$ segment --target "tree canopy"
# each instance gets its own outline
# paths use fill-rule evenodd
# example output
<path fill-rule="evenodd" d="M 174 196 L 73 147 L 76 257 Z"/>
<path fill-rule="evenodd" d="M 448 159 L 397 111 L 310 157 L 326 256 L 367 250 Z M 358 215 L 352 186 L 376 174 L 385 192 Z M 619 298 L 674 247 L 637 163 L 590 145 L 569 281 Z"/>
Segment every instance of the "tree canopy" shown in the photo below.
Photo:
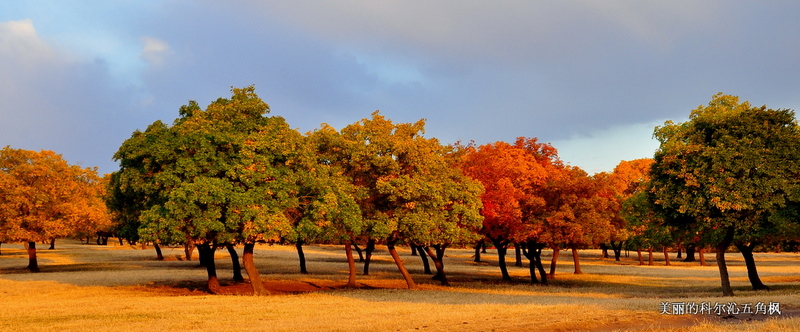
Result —
<path fill-rule="evenodd" d="M 800 159 L 800 136 L 793 111 L 754 107 L 734 96 L 716 94 L 707 106 L 700 106 L 691 112 L 689 121 L 677 124 L 669 121 L 656 129 L 654 135 L 660 142 L 651 170 L 650 190 L 653 203 L 661 208 L 667 220 L 678 224 L 689 223 L 698 231 L 713 239 L 717 246 L 717 255 L 724 295 L 732 295 L 724 259 L 725 250 L 734 240 L 760 236 L 761 230 L 769 226 L 772 216 L 785 207 L 787 203 L 796 198 L 800 167 L 796 160 Z"/>
<path fill-rule="evenodd" d="M 12 148 L 7 146 L 0 150 L 0 242 L 28 242 L 30 260 L 28 268 L 33 271 L 38 271 L 35 243 L 75 235 L 79 232 L 85 232 L 89 229 L 103 230 L 111 224 L 103 199 L 105 187 L 95 168 L 85 168 L 75 165 L 70 165 L 59 155 L 51 151 L 44 150 L 39 152 Z"/>

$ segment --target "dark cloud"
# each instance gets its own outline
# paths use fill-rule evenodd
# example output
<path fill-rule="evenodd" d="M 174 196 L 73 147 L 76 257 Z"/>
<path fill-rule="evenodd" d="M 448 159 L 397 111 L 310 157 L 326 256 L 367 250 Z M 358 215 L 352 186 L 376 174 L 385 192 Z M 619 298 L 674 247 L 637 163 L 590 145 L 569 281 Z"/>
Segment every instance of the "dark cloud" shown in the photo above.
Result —
<path fill-rule="evenodd" d="M 575 156 L 593 138 L 599 144 L 620 144 L 626 136 L 638 141 L 643 125 L 666 119 L 684 120 L 691 110 L 721 91 L 770 107 L 798 108 L 800 85 L 800 22 L 794 18 L 800 4 L 788 2 L 750 4 L 744 1 L 675 2 L 671 1 L 625 2 L 486 2 L 438 1 L 368 2 L 352 0 L 328 1 L 242 1 L 198 1 L 189 6 L 180 2 L 129 2 L 63 11 L 25 6 L 18 18 L 0 14 L 0 20 L 30 18 L 31 26 L 43 26 L 41 36 L 28 40 L 29 54 L 0 53 L 4 106 L 0 106 L 5 122 L 0 140 L 12 145 L 45 146 L 111 172 L 110 156 L 131 132 L 159 119 L 169 122 L 176 117 L 179 106 L 192 99 L 203 105 L 228 94 L 229 87 L 255 84 L 259 95 L 293 126 L 309 131 L 324 122 L 340 127 L 364 117 L 377 108 L 394 121 L 428 120 L 428 134 L 446 142 L 475 140 L 481 143 L 534 135 L 545 141 L 581 141 L 564 146 Z M 4 41 L 20 47 L 20 39 Z M 604 142 L 599 136 L 614 137 Z"/>

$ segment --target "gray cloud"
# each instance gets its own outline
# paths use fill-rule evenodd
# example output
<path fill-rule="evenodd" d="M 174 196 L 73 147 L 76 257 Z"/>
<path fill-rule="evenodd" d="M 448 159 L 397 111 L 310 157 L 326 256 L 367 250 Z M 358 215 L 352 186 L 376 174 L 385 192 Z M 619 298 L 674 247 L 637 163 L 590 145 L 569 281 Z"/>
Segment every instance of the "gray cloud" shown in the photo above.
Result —
<path fill-rule="evenodd" d="M 19 6 L 18 13 L 0 8 L 0 21 L 25 20 L 38 34 L 11 33 L 7 23 L 0 28 L 0 78 L 3 124 L 0 143 L 25 146 L 46 146 L 108 172 L 115 168 L 109 157 L 130 134 L 159 118 L 169 122 L 190 98 L 204 104 L 227 94 L 230 87 L 255 84 L 259 95 L 293 126 L 309 131 L 324 122 L 340 127 L 364 117 L 377 108 L 397 122 L 428 118 L 428 134 L 446 141 L 473 140 L 482 143 L 528 135 L 563 143 L 565 155 L 580 155 L 591 137 L 613 137 L 609 144 L 640 139 L 642 125 L 665 119 L 684 120 L 690 111 L 720 91 L 775 108 L 797 108 L 800 103 L 800 62 L 800 24 L 793 16 L 800 11 L 800 4 L 785 1 L 759 5 L 743 1 L 674 2 L 670 1 L 622 2 L 570 1 L 548 2 L 383 1 L 268 1 L 242 0 L 222 3 L 213 1 L 144 3 L 124 2 L 93 7 L 87 1 L 74 8 Z"/>

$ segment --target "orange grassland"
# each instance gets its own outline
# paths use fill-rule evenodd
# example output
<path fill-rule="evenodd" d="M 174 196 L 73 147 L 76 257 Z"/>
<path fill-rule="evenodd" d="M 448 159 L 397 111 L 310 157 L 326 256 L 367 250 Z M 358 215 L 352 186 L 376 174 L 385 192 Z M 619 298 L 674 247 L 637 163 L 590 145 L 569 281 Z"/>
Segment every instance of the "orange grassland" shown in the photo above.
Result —
<path fill-rule="evenodd" d="M 800 330 L 800 253 L 756 253 L 761 279 L 772 288 L 771 292 L 749 291 L 746 270 L 738 253 L 728 253 L 731 281 L 737 296 L 722 298 L 713 255 L 707 255 L 710 266 L 681 262 L 673 257 L 672 266 L 665 266 L 659 256 L 654 266 L 639 266 L 634 253 L 618 262 L 600 258 L 599 250 L 581 250 L 583 275 L 574 275 L 569 252 L 562 253 L 555 279 L 547 286 L 529 284 L 528 267 L 514 267 L 513 254 L 508 261 L 515 283 L 501 283 L 493 249 L 483 255 L 483 263 L 473 263 L 472 249 L 448 249 L 444 265 L 452 285 L 445 288 L 422 273 L 422 262 L 405 247 L 399 251 L 420 288 L 413 290 L 404 289 L 405 284 L 387 252 L 378 247 L 368 276 L 358 274 L 359 289 L 346 289 L 347 267 L 344 252 L 339 246 L 309 246 L 305 249 L 310 274 L 300 274 L 294 246 L 261 245 L 256 248 L 255 259 L 271 295 L 259 297 L 238 294 L 250 285 L 232 283 L 231 262 L 226 250 L 216 252 L 218 274 L 230 295 L 210 295 L 203 290 L 206 272 L 195 260 L 183 260 L 183 247 L 164 248 L 165 261 L 156 261 L 153 248 L 113 244 L 107 246 L 87 245 L 71 240 L 59 240 L 55 250 L 39 249 L 40 274 L 26 272 L 27 256 L 22 245 L 4 243 L 0 248 L 0 331 L 80 331 L 120 329 L 127 331 L 560 331 L 796 331 Z M 663 315 L 659 304 L 676 302 L 698 303 L 779 303 L 780 315 Z"/>

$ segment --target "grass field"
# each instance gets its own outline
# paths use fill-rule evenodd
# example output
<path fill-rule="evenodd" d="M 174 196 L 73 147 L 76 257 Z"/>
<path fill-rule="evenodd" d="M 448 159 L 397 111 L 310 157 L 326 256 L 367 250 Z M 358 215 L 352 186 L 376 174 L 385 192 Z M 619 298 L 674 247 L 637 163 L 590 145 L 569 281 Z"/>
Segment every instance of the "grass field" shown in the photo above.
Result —
<path fill-rule="evenodd" d="M 237 295 L 209 295 L 204 291 L 205 271 L 197 262 L 182 260 L 183 248 L 164 248 L 165 261 L 156 261 L 154 250 L 115 245 L 99 246 L 64 240 L 57 243 L 57 250 L 39 250 L 40 274 L 26 272 L 27 256 L 21 245 L 3 243 L 0 249 L 0 331 L 80 331 L 122 329 L 129 331 L 482 331 L 613 331 L 617 330 L 726 331 L 800 331 L 800 253 L 755 254 L 762 280 L 774 290 L 767 292 L 750 291 L 743 262 L 737 253 L 728 254 L 731 280 L 736 296 L 732 298 L 720 297 L 718 270 L 711 259 L 709 266 L 673 261 L 673 266 L 665 267 L 659 259 L 654 266 L 639 266 L 633 255 L 618 262 L 600 259 L 599 251 L 581 251 L 583 275 L 573 275 L 571 256 L 562 253 L 556 277 L 550 286 L 530 285 L 527 267 L 515 267 L 509 256 L 510 271 L 515 283 L 500 283 L 496 256 L 491 248 L 483 257 L 483 263 L 472 263 L 472 249 L 448 249 L 445 268 L 453 286 L 443 287 L 422 273 L 422 263 L 405 248 L 398 248 L 420 288 L 415 290 L 403 289 L 405 284 L 387 253 L 380 248 L 376 251 L 369 276 L 358 275 L 359 289 L 345 289 L 347 266 L 342 248 L 335 246 L 310 246 L 305 249 L 310 274 L 300 275 L 294 246 L 264 245 L 256 248 L 256 263 L 272 295 L 260 297 Z M 661 315 L 660 303 L 703 303 L 779 303 L 782 315 L 742 314 L 725 319 L 723 315 Z M 230 285 L 231 263 L 226 251 L 219 251 L 216 257 L 221 281 Z"/>

